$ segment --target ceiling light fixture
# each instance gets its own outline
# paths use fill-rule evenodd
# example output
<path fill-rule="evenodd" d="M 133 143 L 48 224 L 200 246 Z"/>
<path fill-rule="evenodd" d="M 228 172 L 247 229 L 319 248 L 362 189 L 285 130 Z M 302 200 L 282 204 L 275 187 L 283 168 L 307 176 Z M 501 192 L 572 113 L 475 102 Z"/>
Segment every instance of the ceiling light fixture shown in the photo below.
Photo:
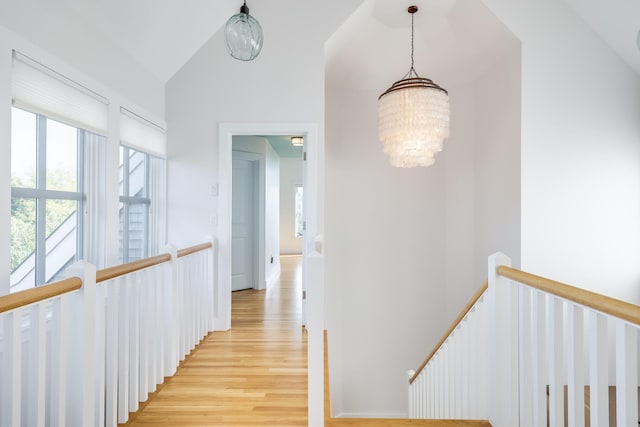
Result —
<path fill-rule="evenodd" d="M 434 155 L 442 150 L 443 140 L 449 136 L 449 122 L 450 110 L 448 92 L 436 84 L 430 79 L 420 77 L 414 69 L 414 15 L 418 10 L 418 6 L 410 6 L 407 11 L 411 16 L 411 67 L 408 73 L 400 80 L 396 82 L 378 98 L 378 135 L 384 146 L 384 151 L 388 156 L 392 166 L 406 168 L 431 165 L 435 162 Z"/>
<path fill-rule="evenodd" d="M 249 14 L 249 8 L 246 4 L 245 0 L 238 14 L 232 16 L 227 22 L 225 28 L 225 36 L 226 46 L 229 53 L 233 58 L 244 61 L 250 61 L 256 58 L 259 54 L 261 50 L 263 42 L 263 32 L 260 24 L 254 17 Z"/>
<path fill-rule="evenodd" d="M 291 138 L 291 143 L 292 145 L 297 147 L 299 146 L 303 146 L 304 140 L 302 136 L 294 136 L 292 137 Z"/>

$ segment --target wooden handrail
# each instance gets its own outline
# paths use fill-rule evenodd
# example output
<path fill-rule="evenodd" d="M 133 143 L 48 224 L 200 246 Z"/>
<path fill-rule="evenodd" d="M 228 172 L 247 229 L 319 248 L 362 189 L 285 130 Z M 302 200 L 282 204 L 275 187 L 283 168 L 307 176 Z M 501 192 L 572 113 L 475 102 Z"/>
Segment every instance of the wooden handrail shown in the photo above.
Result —
<path fill-rule="evenodd" d="M 197 245 L 185 248 L 177 251 L 177 256 L 178 258 L 186 256 L 200 251 L 208 249 L 213 247 L 213 244 L 210 242 L 206 242 L 208 243 L 204 243 Z"/>
<path fill-rule="evenodd" d="M 96 283 L 99 283 L 127 274 L 163 263 L 171 260 L 171 254 L 162 254 L 156 256 L 120 265 L 106 268 L 96 272 Z"/>
<path fill-rule="evenodd" d="M 77 277 L 72 277 L 60 281 L 9 294 L 0 296 L 0 313 L 2 313 L 31 304 L 55 297 L 82 288 L 82 280 Z"/>
<path fill-rule="evenodd" d="M 497 266 L 497 274 L 539 290 L 576 303 L 640 326 L 640 306 L 592 292 L 556 281 L 528 273 L 506 266 Z"/>
<path fill-rule="evenodd" d="M 45 285 L 36 287 L 22 291 L 0 296 L 0 313 L 8 311 L 51 298 L 82 288 L 82 280 L 77 277 L 71 277 L 60 281 Z M 162 254 L 153 257 L 103 269 L 96 272 L 96 283 L 100 283 L 114 278 L 163 263 L 171 260 L 171 254 Z M 185 248 L 178 251 L 176 256 L 183 257 L 213 247 L 211 242 L 205 243 Z"/>
<path fill-rule="evenodd" d="M 462 321 L 467 314 L 488 288 L 488 282 L 486 279 L 468 302 L 436 344 L 433 349 L 417 369 L 414 374 L 409 380 L 409 384 L 411 384 L 415 381 L 422 371 L 451 334 Z"/>

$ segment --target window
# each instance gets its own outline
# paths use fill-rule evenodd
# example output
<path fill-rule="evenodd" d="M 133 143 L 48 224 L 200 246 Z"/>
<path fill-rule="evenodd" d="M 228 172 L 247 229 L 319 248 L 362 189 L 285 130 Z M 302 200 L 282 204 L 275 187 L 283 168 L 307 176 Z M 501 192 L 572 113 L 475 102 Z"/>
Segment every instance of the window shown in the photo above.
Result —
<path fill-rule="evenodd" d="M 295 237 L 302 237 L 304 229 L 303 204 L 303 186 L 297 183 L 295 187 L 294 200 L 294 207 L 295 211 L 294 215 L 295 221 Z"/>
<path fill-rule="evenodd" d="M 85 139 L 91 135 L 88 131 L 76 128 L 37 114 L 13 107 L 12 112 L 11 166 L 11 243 L 10 247 L 11 291 L 17 291 L 60 279 L 60 275 L 67 266 L 83 257 L 84 204 L 86 199 L 84 191 L 84 159 Z"/>
<path fill-rule="evenodd" d="M 125 146 L 120 146 L 120 259 L 125 263 L 149 257 L 149 210 L 151 203 L 149 195 L 150 163 L 150 155 Z"/>

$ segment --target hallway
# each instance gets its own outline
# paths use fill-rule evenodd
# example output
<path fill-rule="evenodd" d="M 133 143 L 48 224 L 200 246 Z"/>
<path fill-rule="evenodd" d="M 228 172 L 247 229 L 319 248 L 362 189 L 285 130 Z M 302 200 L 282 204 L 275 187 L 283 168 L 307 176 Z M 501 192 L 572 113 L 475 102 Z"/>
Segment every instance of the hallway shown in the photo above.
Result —
<path fill-rule="evenodd" d="M 287 256 L 280 259 L 282 271 L 279 280 L 266 291 L 239 291 L 232 294 L 232 331 L 210 333 L 182 363 L 174 376 L 165 381 L 136 414 L 131 414 L 128 426 L 307 426 L 307 339 L 305 329 L 301 327 L 302 283 L 302 256 Z"/>

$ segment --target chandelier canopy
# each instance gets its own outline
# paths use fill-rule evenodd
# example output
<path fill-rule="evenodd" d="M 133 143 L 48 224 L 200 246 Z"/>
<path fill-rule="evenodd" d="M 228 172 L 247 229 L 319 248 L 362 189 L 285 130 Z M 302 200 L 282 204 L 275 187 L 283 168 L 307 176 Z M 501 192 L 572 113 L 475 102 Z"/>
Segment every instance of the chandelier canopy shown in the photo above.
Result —
<path fill-rule="evenodd" d="M 256 58 L 259 54 L 262 48 L 263 40 L 263 32 L 260 24 L 254 17 L 249 14 L 249 8 L 246 4 L 246 0 L 245 1 L 238 14 L 233 15 L 227 22 L 225 28 L 225 36 L 226 46 L 229 53 L 233 58 L 244 61 L 250 61 Z"/>
<path fill-rule="evenodd" d="M 450 110 L 448 92 L 430 79 L 421 77 L 416 72 L 414 66 L 414 15 L 418 10 L 417 6 L 409 6 L 408 11 L 411 15 L 411 67 L 409 71 L 401 80 L 397 81 L 378 98 L 378 134 L 392 166 L 406 168 L 432 165 L 435 161 L 434 155 L 442 150 L 443 140 L 449 136 L 449 122 Z"/>

